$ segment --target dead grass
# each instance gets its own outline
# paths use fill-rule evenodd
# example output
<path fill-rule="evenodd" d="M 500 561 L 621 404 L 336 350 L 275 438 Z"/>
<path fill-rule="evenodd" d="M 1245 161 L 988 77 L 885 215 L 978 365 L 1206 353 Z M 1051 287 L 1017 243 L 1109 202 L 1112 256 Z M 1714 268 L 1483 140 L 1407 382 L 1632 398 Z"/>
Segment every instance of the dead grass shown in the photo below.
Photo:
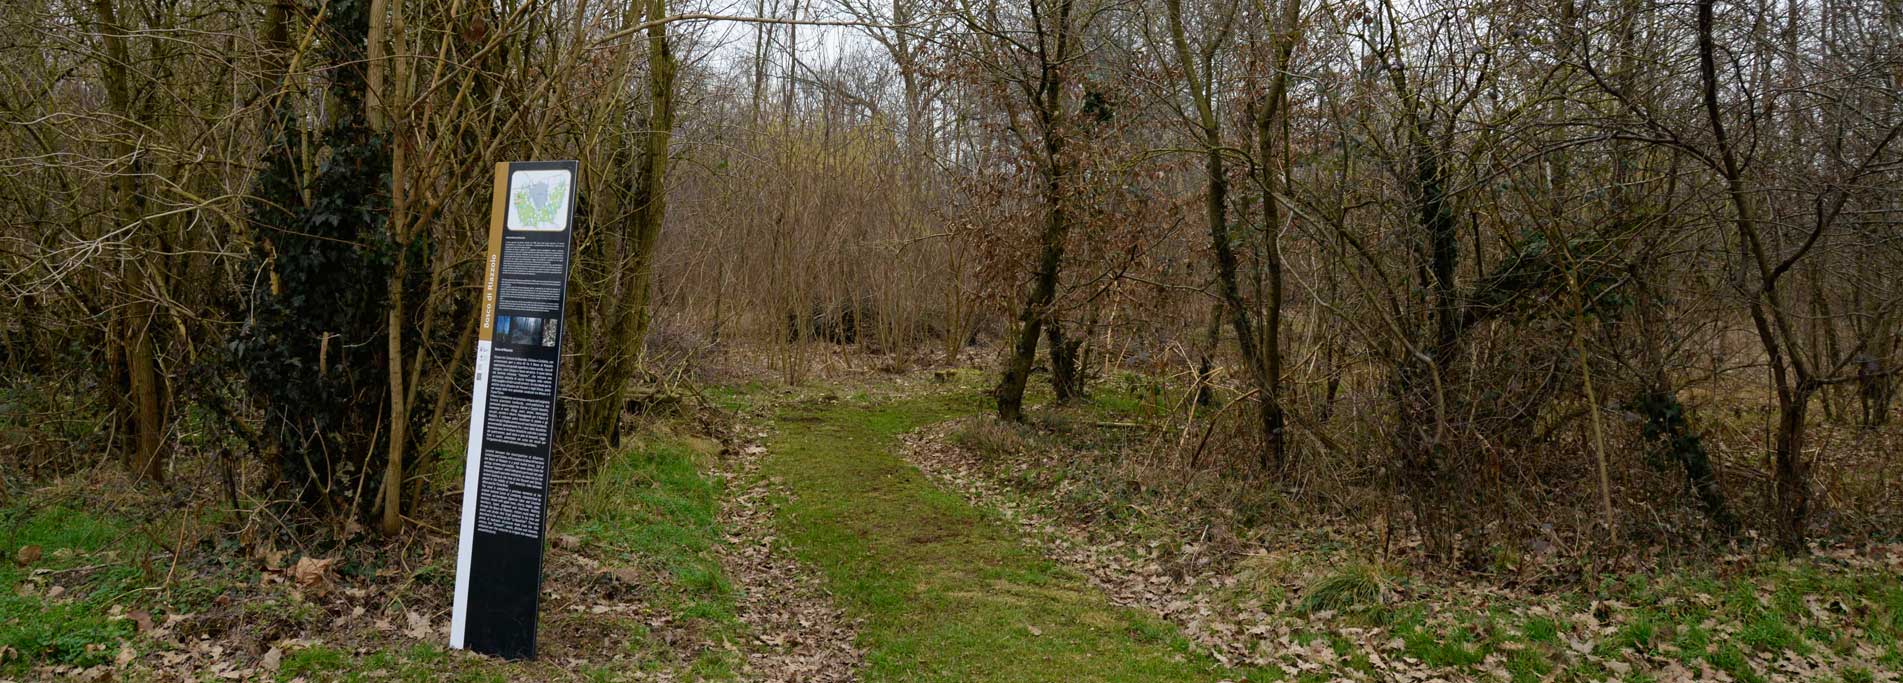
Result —
<path fill-rule="evenodd" d="M 1028 430 L 1022 426 L 995 420 L 963 420 L 950 436 L 953 442 L 982 456 L 993 459 L 1001 459 L 1016 456 L 1026 449 L 1029 442 L 1027 438 Z"/>

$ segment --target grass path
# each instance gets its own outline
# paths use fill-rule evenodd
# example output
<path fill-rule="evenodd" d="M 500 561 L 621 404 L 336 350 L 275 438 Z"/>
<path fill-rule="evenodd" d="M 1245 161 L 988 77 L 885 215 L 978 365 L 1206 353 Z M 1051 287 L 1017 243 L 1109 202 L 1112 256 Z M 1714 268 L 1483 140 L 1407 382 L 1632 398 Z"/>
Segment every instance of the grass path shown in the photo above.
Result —
<path fill-rule="evenodd" d="M 862 619 L 859 644 L 866 650 L 866 681 L 1212 681 L 1229 677 L 1209 659 L 1193 653 L 1173 628 L 1146 613 L 1115 607 L 1077 575 L 1040 556 L 993 515 L 937 488 L 897 454 L 897 436 L 918 427 L 975 409 L 944 397 L 925 397 L 885 403 L 857 401 L 800 404 L 782 410 L 761 474 L 781 481 L 791 495 L 780 508 L 779 527 L 803 559 L 820 570 L 827 585 L 851 615 Z"/>

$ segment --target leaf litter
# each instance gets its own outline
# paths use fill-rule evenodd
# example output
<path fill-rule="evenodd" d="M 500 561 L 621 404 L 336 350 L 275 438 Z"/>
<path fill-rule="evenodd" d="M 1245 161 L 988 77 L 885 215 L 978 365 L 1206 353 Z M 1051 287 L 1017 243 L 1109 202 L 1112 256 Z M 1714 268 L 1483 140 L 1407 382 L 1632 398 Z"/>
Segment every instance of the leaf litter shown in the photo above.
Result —
<path fill-rule="evenodd" d="M 1081 454 L 1048 447 L 1000 458 L 961 447 L 953 435 L 974 417 L 930 426 L 903 437 L 902 455 L 937 484 L 1001 515 L 1049 557 L 1077 571 L 1119 605 L 1151 611 L 1176 626 L 1195 646 L 1224 664 L 1257 667 L 1304 680 L 1401 681 L 1648 680 L 1660 682 L 1758 680 L 1778 682 L 1829 679 L 1898 683 L 1897 654 L 1874 646 L 1837 599 L 1807 596 L 1808 611 L 1835 624 L 1837 643 L 1805 643 L 1790 649 L 1733 646 L 1747 627 L 1734 621 L 1706 619 L 1704 624 L 1644 625 L 1640 607 L 1606 599 L 1575 605 L 1559 596 L 1517 592 L 1482 581 L 1436 576 L 1413 582 L 1388 581 L 1379 568 L 1368 567 L 1360 596 L 1337 608 L 1315 598 L 1356 564 L 1340 553 L 1312 552 L 1308 547 L 1352 545 L 1349 533 L 1279 533 L 1237 539 L 1217 513 L 1178 503 L 1116 501 L 1136 514 L 1077 513 L 1078 481 L 1067 477 L 1052 485 L 1028 472 L 1081 461 Z M 1852 569 L 1895 578 L 1900 546 L 1870 549 L 1819 548 L 1818 558 Z M 1651 641 L 1636 649 L 1611 642 L 1645 628 L 1656 629 Z M 1530 623 L 1553 623 L 1550 643 L 1528 633 Z M 1684 651 L 1676 643 L 1702 641 L 1703 652 Z M 1768 604 L 1770 589 L 1760 585 L 1758 601 Z M 1493 631 L 1484 647 L 1474 629 Z M 1711 662 L 1735 656 L 1728 667 L 1716 667 Z M 1712 595 L 1690 596 L 1718 606 Z M 1674 595 L 1661 601 L 1667 608 L 1680 599 Z"/>
<path fill-rule="evenodd" d="M 864 653 L 855 644 L 858 625 L 840 610 L 820 583 L 814 571 L 800 562 L 774 528 L 775 500 L 792 494 L 778 481 L 760 476 L 760 463 L 769 453 L 763 445 L 771 433 L 756 429 L 748 434 L 748 443 L 730 451 L 722 464 L 731 494 L 723 506 L 719 521 L 729 535 L 720 552 L 722 563 L 739 590 L 738 618 L 748 626 L 751 638 L 743 647 L 743 678 L 750 681 L 836 683 L 858 680 Z"/>

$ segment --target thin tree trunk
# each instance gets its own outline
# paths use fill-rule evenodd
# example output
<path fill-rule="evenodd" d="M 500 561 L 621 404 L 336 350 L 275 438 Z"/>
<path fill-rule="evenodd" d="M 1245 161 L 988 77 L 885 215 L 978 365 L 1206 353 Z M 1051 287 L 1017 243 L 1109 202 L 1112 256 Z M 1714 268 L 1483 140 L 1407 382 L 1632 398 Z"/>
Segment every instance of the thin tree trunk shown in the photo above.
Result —
<path fill-rule="evenodd" d="M 1612 500 L 1608 457 L 1605 440 L 1605 431 L 1594 385 L 1590 359 L 1587 351 L 1585 329 L 1586 322 L 1585 300 L 1575 271 L 1566 274 L 1574 305 L 1573 342 L 1580 366 L 1581 379 L 1587 408 L 1597 471 L 1603 522 L 1613 543 L 1617 544 L 1619 535 Z M 1575 269 L 1572 259 L 1568 257 L 1568 270 Z"/>
<path fill-rule="evenodd" d="M 1013 422 L 1023 422 L 1023 397 L 1034 360 L 1042 327 L 1055 296 L 1056 284 L 1068 230 L 1067 218 L 1061 204 L 1061 187 L 1060 172 L 1052 169 L 1047 171 L 1046 185 L 1047 209 L 1045 225 L 1041 235 L 1041 253 L 1032 291 L 1023 304 L 1018 317 L 1019 325 L 1012 355 L 1008 360 L 1000 383 L 994 391 L 1000 419 Z M 1055 163 L 1060 144 L 1047 140 L 1047 162 Z"/>
<path fill-rule="evenodd" d="M 1797 349 L 1788 347 L 1782 342 L 1795 339 L 1782 313 L 1775 283 L 1783 271 L 1772 266 L 1760 239 L 1755 208 L 1722 118 L 1718 100 L 1714 29 L 1714 0 L 1698 0 L 1697 46 L 1704 113 L 1719 154 L 1716 169 L 1723 178 L 1734 213 L 1733 220 L 1746 261 L 1756 266 L 1760 286 L 1751 294 L 1748 309 L 1761 344 L 1765 349 L 1777 396 L 1779 419 L 1773 449 L 1778 544 L 1786 553 L 1807 554 L 1806 536 L 1809 490 L 1808 467 L 1801 459 L 1807 425 L 1804 419 L 1815 383 Z"/>
<path fill-rule="evenodd" d="M 421 436 L 428 439 L 417 454 L 418 459 L 414 469 L 418 472 L 427 472 L 446 434 L 443 424 L 452 382 L 453 374 L 446 371 L 442 380 L 437 388 L 428 428 Z M 480 315 L 470 315 L 456 345 L 456 351 L 448 358 L 459 359 L 467 357 L 473 342 Z M 414 475 L 410 478 L 416 482 L 409 487 L 410 508 L 414 509 L 420 504 L 428 479 Z"/>
<path fill-rule="evenodd" d="M 1282 217 L 1279 195 L 1284 179 L 1281 172 L 1287 161 L 1287 94 L 1289 70 L 1299 33 L 1300 0 L 1282 0 L 1281 27 L 1270 27 L 1274 58 L 1271 83 L 1262 105 L 1256 111 L 1257 171 L 1263 202 L 1262 238 L 1264 242 L 1263 269 L 1266 281 L 1262 297 L 1262 341 L 1259 378 L 1259 388 L 1262 396 L 1261 419 L 1264 436 L 1263 467 L 1279 467 L 1286 464 L 1284 391 L 1282 385 L 1283 364 L 1281 332 L 1284 309 L 1284 266 L 1280 240 Z"/>
<path fill-rule="evenodd" d="M 666 182 L 675 114 L 674 99 L 677 67 L 665 24 L 648 27 L 650 112 L 646 118 L 646 133 L 634 200 L 636 228 L 632 252 L 632 278 L 627 288 L 628 310 L 623 317 L 623 328 L 620 335 L 621 350 L 639 360 L 651 319 L 651 296 L 655 250 L 666 215 Z M 648 0 L 648 21 L 656 21 L 668 15 L 667 0 Z"/>
<path fill-rule="evenodd" d="M 404 464 L 409 436 L 409 393 L 405 391 L 403 330 L 405 326 L 405 284 L 408 272 L 408 236 L 410 232 L 407 189 L 408 157 L 405 144 L 398 142 L 392 150 L 391 175 L 392 210 L 387 225 L 395 255 L 387 284 L 387 371 L 390 396 L 390 427 L 385 468 L 381 491 L 381 533 L 394 536 L 403 530 L 402 501 Z M 373 0 L 368 45 L 366 111 L 373 130 L 386 134 L 391 133 L 390 118 L 384 104 L 391 99 L 385 90 L 386 12 L 394 15 L 395 42 L 403 41 L 402 0 Z M 400 87 L 405 86 L 402 62 L 398 61 L 394 82 Z"/>
<path fill-rule="evenodd" d="M 1051 54 L 1040 54 L 1042 65 L 1036 100 L 1033 105 L 1042 129 L 1042 177 L 1046 215 L 1040 238 L 1040 254 L 1032 290 L 1020 309 L 1018 335 L 999 384 L 994 390 L 1000 419 L 1015 422 L 1023 421 L 1023 397 L 1044 322 L 1050 316 L 1070 225 L 1066 207 L 1067 165 L 1064 158 L 1062 97 L 1067 84 L 1066 71 L 1070 45 L 1072 0 L 1061 0 L 1055 23 L 1055 47 Z"/>
<path fill-rule="evenodd" d="M 391 424 L 385 470 L 382 486 L 382 516 L 380 530 L 387 535 L 395 535 L 402 530 L 401 497 L 408 417 L 404 394 L 402 329 L 403 325 L 403 270 L 400 257 L 389 278 L 389 305 L 387 330 L 389 362 L 388 375 L 391 407 L 390 414 Z"/>
<path fill-rule="evenodd" d="M 1199 358 L 1197 373 L 1197 391 L 1195 402 L 1197 406 L 1209 406 L 1213 391 L 1211 384 L 1214 378 L 1213 358 L 1219 349 L 1225 303 L 1219 300 L 1211 305 L 1209 320 L 1205 330 L 1205 342 Z"/>
<path fill-rule="evenodd" d="M 1220 121 L 1214 108 L 1213 73 L 1199 73 L 1198 64 L 1208 64 L 1218 44 L 1211 42 L 1199 56 L 1192 50 L 1187 39 L 1181 0 L 1167 2 L 1172 42 L 1195 99 L 1205 158 L 1207 181 L 1205 208 L 1211 244 L 1217 260 L 1220 292 L 1228 312 L 1245 366 L 1258 391 L 1258 418 L 1262 435 L 1259 464 L 1265 472 L 1278 469 L 1285 463 L 1284 440 L 1285 417 L 1281 403 L 1279 337 L 1282 286 L 1279 247 L 1274 236 L 1280 228 L 1278 206 L 1273 196 L 1274 165 L 1270 162 L 1278 136 L 1275 128 L 1284 80 L 1281 72 L 1274 76 L 1270 94 L 1256 112 L 1259 138 L 1258 180 L 1264 184 L 1265 244 L 1268 248 L 1262 266 L 1269 281 L 1263 292 L 1263 345 L 1258 347 L 1256 323 L 1240 290 L 1238 261 L 1231 239 L 1227 208 L 1229 188 Z M 1292 47 L 1284 34 L 1277 65 L 1285 67 Z"/>
<path fill-rule="evenodd" d="M 1810 493 L 1809 464 L 1803 457 L 1810 392 L 1807 388 L 1793 392 L 1790 400 L 1780 401 L 1774 456 L 1774 475 L 1777 509 L 1776 522 L 1780 548 L 1787 553 L 1797 555 L 1809 552 L 1806 543 Z"/>
<path fill-rule="evenodd" d="M 129 332 L 131 336 L 129 355 L 132 390 L 138 403 L 138 450 L 133 470 L 144 478 L 155 481 L 163 480 L 165 463 L 161 453 L 164 412 L 159 395 L 157 369 L 155 354 L 153 305 L 149 302 L 134 303 Z M 143 282 L 144 277 L 137 277 L 132 282 Z M 135 264 L 129 269 L 136 272 L 140 268 Z"/>
<path fill-rule="evenodd" d="M 125 133 L 113 136 L 114 155 L 129 160 L 133 167 L 113 176 L 117 220 L 128 230 L 126 241 L 138 251 L 137 256 L 122 262 L 123 296 L 130 299 L 120 315 L 119 336 L 113 343 L 120 345 L 126 366 L 127 389 L 131 394 L 132 424 L 136 431 L 136 448 L 127 461 L 132 472 L 146 479 L 161 480 L 165 464 L 160 454 L 165 412 L 160 394 L 156 354 L 155 304 L 147 279 L 147 260 L 163 257 L 142 251 L 146 229 L 138 180 L 141 164 L 139 153 Z M 112 0 L 93 0 L 93 4 L 107 58 L 104 68 L 109 107 L 118 116 L 128 121 L 134 120 L 129 48 L 126 43 L 127 30 L 120 24 Z"/>
<path fill-rule="evenodd" d="M 1082 373 L 1083 369 L 1079 356 L 1079 350 L 1085 338 L 1069 339 L 1064 332 L 1061 323 L 1053 317 L 1045 326 L 1050 361 L 1051 381 L 1057 402 L 1061 404 L 1073 402 L 1084 397 Z"/>
<path fill-rule="evenodd" d="M 1250 319 L 1249 308 L 1240 293 L 1237 258 L 1231 243 L 1226 213 L 1227 193 L 1226 171 L 1217 147 L 1221 140 L 1211 132 L 1207 142 L 1211 145 L 1206 153 L 1206 171 L 1209 176 L 1206 206 L 1210 239 L 1217 259 L 1221 291 L 1245 366 L 1258 389 L 1258 416 L 1263 439 L 1258 462 L 1265 472 L 1276 468 L 1283 462 L 1282 415 L 1278 399 L 1271 393 L 1277 384 L 1266 366 L 1267 354 L 1257 345 L 1255 323 Z"/>

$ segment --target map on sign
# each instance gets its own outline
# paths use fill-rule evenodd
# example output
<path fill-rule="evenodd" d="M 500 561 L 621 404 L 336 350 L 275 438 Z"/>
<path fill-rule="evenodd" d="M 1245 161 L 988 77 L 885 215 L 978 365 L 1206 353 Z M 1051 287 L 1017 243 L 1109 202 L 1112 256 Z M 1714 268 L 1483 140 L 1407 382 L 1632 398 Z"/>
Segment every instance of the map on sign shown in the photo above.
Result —
<path fill-rule="evenodd" d="M 565 170 L 531 170 L 511 173 L 507 225 L 510 230 L 535 231 L 565 231 L 568 212 L 567 205 L 570 195 L 570 173 Z"/>

